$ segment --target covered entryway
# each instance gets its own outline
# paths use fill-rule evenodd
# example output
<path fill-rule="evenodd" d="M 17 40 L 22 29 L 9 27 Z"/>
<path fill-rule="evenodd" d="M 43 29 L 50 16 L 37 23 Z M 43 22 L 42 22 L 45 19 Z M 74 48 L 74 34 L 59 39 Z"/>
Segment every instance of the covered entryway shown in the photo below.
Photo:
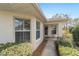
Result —
<path fill-rule="evenodd" d="M 59 24 L 52 24 L 54 25 L 50 24 L 52 25 L 46 25 L 44 31 L 45 29 L 45 37 L 56 37 L 58 32 L 57 33 L 58 25 Z"/>
<path fill-rule="evenodd" d="M 45 24 L 45 28 L 44 29 L 45 33 L 45 37 L 53 38 L 56 37 L 62 37 L 63 31 L 62 32 L 63 28 L 64 22 L 66 22 L 66 20 L 61 19 L 59 20 L 55 20 L 47 21 Z"/>

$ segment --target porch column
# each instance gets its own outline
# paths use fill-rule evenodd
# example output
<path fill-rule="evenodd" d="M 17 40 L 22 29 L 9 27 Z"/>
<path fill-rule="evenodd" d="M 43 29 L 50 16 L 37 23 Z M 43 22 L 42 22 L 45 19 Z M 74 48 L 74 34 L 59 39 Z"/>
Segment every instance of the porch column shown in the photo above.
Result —
<path fill-rule="evenodd" d="M 31 21 L 31 34 L 30 39 L 31 37 L 32 48 L 34 52 L 35 49 L 36 37 L 36 18 L 32 18 Z"/>
<path fill-rule="evenodd" d="M 51 26 L 48 26 L 48 37 L 51 37 Z"/>
<path fill-rule="evenodd" d="M 59 23 L 58 28 L 58 36 L 61 37 L 62 37 L 63 33 L 63 30 L 62 25 L 63 27 L 62 23 Z"/>

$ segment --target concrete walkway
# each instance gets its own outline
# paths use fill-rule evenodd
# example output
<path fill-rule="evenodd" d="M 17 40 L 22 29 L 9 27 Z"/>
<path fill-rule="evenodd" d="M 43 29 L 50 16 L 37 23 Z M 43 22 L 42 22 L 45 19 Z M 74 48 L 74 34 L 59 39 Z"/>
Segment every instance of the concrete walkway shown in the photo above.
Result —
<path fill-rule="evenodd" d="M 56 52 L 54 42 L 56 39 L 57 38 L 49 38 L 47 39 L 48 41 L 42 53 L 42 56 L 56 56 Z"/>

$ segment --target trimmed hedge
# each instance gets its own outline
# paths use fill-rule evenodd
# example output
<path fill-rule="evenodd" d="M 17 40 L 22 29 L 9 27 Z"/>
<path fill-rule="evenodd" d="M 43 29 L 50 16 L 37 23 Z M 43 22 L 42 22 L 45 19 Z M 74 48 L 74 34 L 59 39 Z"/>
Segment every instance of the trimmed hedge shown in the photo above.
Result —
<path fill-rule="evenodd" d="M 76 46 L 79 47 L 79 25 L 77 25 L 75 26 L 74 27 L 72 31 L 73 38 L 74 46 L 75 48 Z"/>
<path fill-rule="evenodd" d="M 72 46 L 71 42 L 67 41 L 67 40 L 62 38 L 58 38 L 58 40 L 56 41 L 58 45 L 65 46 L 72 47 Z"/>
<path fill-rule="evenodd" d="M 20 44 L 18 43 L 7 43 L 5 44 L 0 44 L 0 52 L 5 49 L 14 45 Z"/>
<path fill-rule="evenodd" d="M 29 43 L 24 42 L 26 43 L 15 44 L 17 45 L 13 44 L 12 47 L 9 43 L 7 46 L 10 45 L 10 47 L 8 47 L 0 52 L 0 55 L 5 56 L 31 56 L 32 55 L 32 51 L 31 44 Z"/>
<path fill-rule="evenodd" d="M 75 44 L 75 45 L 79 47 L 79 30 L 73 30 L 72 35 L 73 33 L 73 41 Z"/>
<path fill-rule="evenodd" d="M 60 56 L 79 56 L 79 51 L 77 49 L 73 48 L 72 47 L 71 43 L 63 39 L 59 39 L 61 40 L 56 41 L 56 46 L 57 54 Z"/>
<path fill-rule="evenodd" d="M 61 56 L 79 56 L 79 51 L 76 49 L 69 47 L 59 46 L 59 52 Z"/>

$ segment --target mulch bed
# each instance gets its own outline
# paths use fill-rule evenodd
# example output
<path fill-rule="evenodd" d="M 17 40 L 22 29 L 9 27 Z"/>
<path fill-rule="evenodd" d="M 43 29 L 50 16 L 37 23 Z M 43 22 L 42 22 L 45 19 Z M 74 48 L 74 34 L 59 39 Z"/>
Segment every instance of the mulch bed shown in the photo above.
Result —
<path fill-rule="evenodd" d="M 47 40 L 44 40 L 39 46 L 33 53 L 33 56 L 41 56 L 42 53 L 45 46 L 47 42 Z"/>

